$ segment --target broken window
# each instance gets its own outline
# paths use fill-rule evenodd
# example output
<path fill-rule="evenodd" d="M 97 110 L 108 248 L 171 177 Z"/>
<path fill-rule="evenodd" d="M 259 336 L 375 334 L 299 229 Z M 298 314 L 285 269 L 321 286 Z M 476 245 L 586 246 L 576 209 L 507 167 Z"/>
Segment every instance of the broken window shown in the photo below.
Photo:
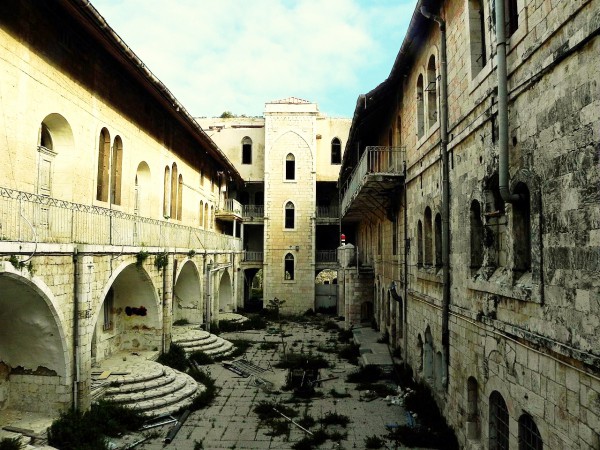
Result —
<path fill-rule="evenodd" d="M 470 266 L 472 274 L 476 273 L 481 267 L 483 263 L 484 251 L 484 243 L 483 224 L 481 216 L 481 208 L 479 203 L 477 200 L 473 200 L 470 209 Z"/>
<path fill-rule="evenodd" d="M 417 112 L 416 110 L 417 118 L 417 134 L 418 138 L 423 137 L 424 133 L 424 86 L 423 76 L 424 75 L 420 74 L 417 81 L 416 95 L 417 99 Z"/>
<path fill-rule="evenodd" d="M 291 253 L 287 253 L 285 257 L 284 264 L 284 279 L 287 280 L 294 280 L 294 257 Z"/>
<path fill-rule="evenodd" d="M 295 159 L 294 155 L 290 153 L 286 156 L 285 175 L 285 179 L 288 180 L 294 180 L 295 178 Z"/>
<path fill-rule="evenodd" d="M 331 145 L 331 164 L 341 164 L 341 157 L 342 153 L 341 148 L 341 144 L 340 140 L 336 137 L 332 140 Z"/>
<path fill-rule="evenodd" d="M 505 402 L 501 394 L 494 390 L 490 396 L 489 407 L 489 450 L 509 450 L 509 413 Z"/>
<path fill-rule="evenodd" d="M 505 14 L 506 36 L 509 37 L 513 35 L 517 31 L 518 27 L 518 16 L 519 18 L 517 0 L 505 0 Z"/>
<path fill-rule="evenodd" d="M 428 63 L 427 70 L 427 88 L 426 86 L 427 96 L 428 122 L 428 128 L 431 128 L 437 121 L 438 116 L 437 99 L 437 88 L 436 69 L 436 65 L 435 56 L 431 55 Z"/>
<path fill-rule="evenodd" d="M 293 203 L 291 202 L 287 202 L 285 206 L 285 228 L 288 229 L 293 229 L 295 225 L 295 208 Z"/>
<path fill-rule="evenodd" d="M 514 272 L 519 276 L 531 270 L 531 231 L 530 208 L 530 194 L 527 185 L 523 183 L 518 183 L 514 190 L 514 194 L 519 195 L 519 200 L 513 204 L 513 211 L 514 215 L 513 220 L 514 262 Z"/>
<path fill-rule="evenodd" d="M 438 212 L 435 217 L 434 225 L 435 247 L 435 265 L 438 269 L 442 267 L 442 221 L 441 216 Z"/>
<path fill-rule="evenodd" d="M 538 429 L 533 419 L 529 414 L 525 413 L 519 419 L 518 434 L 519 450 L 543 450 L 543 442 Z"/>
<path fill-rule="evenodd" d="M 432 236 L 432 212 L 430 208 L 426 206 L 424 217 L 424 264 L 427 266 L 431 266 L 433 262 L 432 255 L 432 247 L 433 243 Z"/>
<path fill-rule="evenodd" d="M 252 164 L 252 139 L 246 136 L 242 140 L 242 164 Z"/>

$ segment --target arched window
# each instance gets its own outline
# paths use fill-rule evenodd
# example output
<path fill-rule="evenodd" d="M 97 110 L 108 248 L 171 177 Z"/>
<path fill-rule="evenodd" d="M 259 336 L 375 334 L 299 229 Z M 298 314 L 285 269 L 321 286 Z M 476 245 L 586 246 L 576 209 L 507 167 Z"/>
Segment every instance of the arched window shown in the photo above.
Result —
<path fill-rule="evenodd" d="M 342 155 L 341 148 L 341 144 L 340 140 L 336 137 L 332 140 L 331 145 L 331 164 L 341 164 L 341 158 L 342 160 L 341 153 Z"/>
<path fill-rule="evenodd" d="M 481 216 L 481 208 L 479 203 L 477 200 L 473 200 L 470 209 L 470 266 L 472 274 L 476 273 L 481 267 L 483 263 L 484 250 L 483 245 L 483 224 Z"/>
<path fill-rule="evenodd" d="M 419 220 L 417 226 L 417 266 L 422 268 L 423 264 L 423 226 L 421 220 Z"/>
<path fill-rule="evenodd" d="M 418 337 L 417 344 L 419 355 L 418 366 L 418 370 L 420 373 L 423 369 L 424 353 L 424 346 L 422 338 L 420 334 L 418 334 Z"/>
<path fill-rule="evenodd" d="M 382 254 L 382 224 L 380 223 L 378 223 L 377 234 L 377 254 L 380 255 Z"/>
<path fill-rule="evenodd" d="M 242 140 L 242 164 L 252 164 L 252 140 L 251 138 L 246 136 Z"/>
<path fill-rule="evenodd" d="M 524 412 L 519 419 L 518 432 L 519 450 L 543 450 L 543 442 L 538 429 L 532 417 L 528 414 Z"/>
<path fill-rule="evenodd" d="M 508 258 L 507 229 L 507 219 L 505 209 L 505 204 L 501 196 L 499 189 L 499 177 L 496 172 L 487 180 L 486 187 L 484 191 L 485 199 L 485 211 L 487 218 L 487 225 L 484 238 L 488 249 L 489 258 L 487 260 L 490 266 L 497 267 L 506 267 Z"/>
<path fill-rule="evenodd" d="M 442 267 L 442 221 L 441 216 L 438 212 L 435 217 L 434 226 L 435 261 L 435 265 L 438 269 Z"/>
<path fill-rule="evenodd" d="M 513 192 L 519 196 L 519 200 L 513 204 L 513 213 L 514 211 L 513 224 L 514 260 L 514 270 L 518 276 L 531 270 L 531 231 L 530 208 L 530 195 L 528 187 L 523 183 L 518 183 Z"/>
<path fill-rule="evenodd" d="M 286 229 L 293 229 L 295 225 L 295 208 L 293 203 L 291 202 L 287 202 L 285 206 L 285 223 L 284 225 Z"/>
<path fill-rule="evenodd" d="M 210 229 L 214 229 L 214 207 L 215 206 L 211 205 L 210 210 L 209 225 Z"/>
<path fill-rule="evenodd" d="M 471 76 L 475 77 L 486 64 L 487 60 L 486 55 L 486 32 L 483 0 L 469 0 L 469 29 L 471 60 Z"/>
<path fill-rule="evenodd" d="M 172 166 L 171 175 L 170 208 L 170 212 L 169 216 L 174 219 L 176 218 L 177 209 L 178 187 L 178 175 L 177 164 L 173 162 Z"/>
<path fill-rule="evenodd" d="M 478 391 L 478 383 L 474 377 L 469 377 L 467 381 L 467 428 L 466 433 L 468 439 L 479 439 L 479 434 Z"/>
<path fill-rule="evenodd" d="M 435 355 L 435 387 L 439 390 L 443 389 L 444 368 L 443 359 L 441 351 L 437 351 Z"/>
<path fill-rule="evenodd" d="M 122 169 L 122 163 L 123 145 L 120 136 L 116 136 L 113 143 L 110 166 L 111 164 L 111 202 L 117 205 L 121 205 L 121 191 Z"/>
<path fill-rule="evenodd" d="M 436 65 L 435 56 L 431 55 L 428 62 L 427 71 L 427 89 L 426 87 L 427 95 L 428 119 L 428 128 L 432 127 L 438 120 L 437 86 L 436 69 Z"/>
<path fill-rule="evenodd" d="M 208 229 L 209 225 L 209 206 L 208 202 L 206 202 L 204 208 L 204 228 L 207 229 Z"/>
<path fill-rule="evenodd" d="M 182 220 L 182 202 L 183 182 L 183 178 L 181 174 L 180 174 L 178 178 L 178 182 L 177 201 L 177 220 Z"/>
<path fill-rule="evenodd" d="M 418 138 L 423 137 L 424 133 L 424 113 L 425 115 L 424 106 L 424 85 L 423 76 L 424 75 L 420 74 L 417 81 L 417 90 L 416 94 L 417 98 L 417 134 Z"/>
<path fill-rule="evenodd" d="M 433 242 L 432 235 L 432 212 L 430 208 L 426 206 L 424 217 L 424 264 L 427 266 L 431 266 L 433 262 L 432 255 L 432 246 Z"/>
<path fill-rule="evenodd" d="M 294 280 L 294 257 L 291 253 L 287 253 L 285 257 L 284 264 L 284 279 L 287 280 Z"/>
<path fill-rule="evenodd" d="M 204 202 L 202 201 L 200 201 L 199 212 L 199 226 L 202 227 L 203 227 L 204 223 Z"/>
<path fill-rule="evenodd" d="M 509 450 L 509 413 L 505 402 L 501 394 L 494 390 L 490 396 L 489 405 L 489 450 Z"/>
<path fill-rule="evenodd" d="M 433 371 L 433 354 L 434 352 L 432 335 L 429 326 L 427 326 L 425 334 L 424 353 L 423 361 L 424 375 L 427 381 L 431 384 L 434 376 Z"/>
<path fill-rule="evenodd" d="M 290 153 L 286 156 L 285 173 L 285 179 L 288 180 L 294 180 L 295 178 L 295 159 L 294 155 Z"/>
<path fill-rule="evenodd" d="M 110 136 L 107 129 L 103 128 L 100 133 L 99 140 L 98 166 L 97 179 L 97 193 L 96 200 L 106 202 L 108 201 L 109 188 L 110 150 Z"/>
<path fill-rule="evenodd" d="M 169 166 L 166 165 L 164 175 L 164 185 L 163 190 L 164 188 L 163 199 L 163 217 L 168 217 L 170 208 L 169 206 L 170 192 L 170 170 Z"/>
<path fill-rule="evenodd" d="M 53 151 L 53 142 L 52 137 L 48 126 L 44 123 L 41 124 L 40 141 L 40 146 L 43 147 L 48 150 Z"/>

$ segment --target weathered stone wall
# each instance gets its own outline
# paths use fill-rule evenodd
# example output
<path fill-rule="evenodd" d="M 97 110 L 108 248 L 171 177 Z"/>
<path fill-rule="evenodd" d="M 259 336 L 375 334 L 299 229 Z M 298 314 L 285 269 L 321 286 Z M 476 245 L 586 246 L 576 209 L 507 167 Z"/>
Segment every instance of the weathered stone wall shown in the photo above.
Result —
<path fill-rule="evenodd" d="M 474 69 L 473 22 L 469 18 L 470 1 L 446 1 L 441 9 L 448 31 L 450 194 L 450 268 L 451 272 L 450 347 L 447 376 L 442 345 L 442 271 L 438 263 L 436 215 L 441 213 L 441 164 L 439 152 L 439 122 L 427 114 L 440 105 L 428 104 L 426 90 L 422 112 L 416 90 L 420 74 L 426 79 L 431 54 L 436 58 L 436 77 L 439 73 L 439 28 L 431 21 L 420 46 L 413 48 L 405 82 L 398 86 L 399 106 L 368 145 L 379 144 L 402 119 L 394 144 L 406 147 L 407 157 L 408 275 L 405 335 L 407 358 L 417 377 L 427 383 L 465 448 L 488 447 L 491 392 L 500 392 L 509 409 L 510 448 L 518 446 L 518 420 L 525 412 L 532 417 L 547 448 L 594 448 L 598 447 L 600 355 L 596 344 L 600 331 L 599 198 L 600 87 L 596 78 L 600 51 L 598 1 L 566 2 L 518 1 L 518 29 L 508 40 L 510 191 L 519 193 L 525 185 L 529 193 L 528 226 L 520 224 L 523 204 L 506 204 L 503 211 L 494 195 L 494 176 L 498 169 L 496 68 L 494 27 L 485 27 L 486 62 Z M 388 246 L 386 220 L 374 214 L 356 227 L 363 264 L 374 266 L 375 315 L 381 328 L 389 331 L 387 297 L 388 281 L 402 279 L 401 273 L 391 272 L 385 252 L 378 251 L 378 233 L 381 225 L 384 248 Z M 473 201 L 479 202 L 482 235 L 474 240 Z M 520 266 L 527 240 L 531 249 L 527 269 Z M 490 13 L 488 4 L 483 1 L 486 24 Z M 420 131 L 418 116 L 426 116 Z"/>

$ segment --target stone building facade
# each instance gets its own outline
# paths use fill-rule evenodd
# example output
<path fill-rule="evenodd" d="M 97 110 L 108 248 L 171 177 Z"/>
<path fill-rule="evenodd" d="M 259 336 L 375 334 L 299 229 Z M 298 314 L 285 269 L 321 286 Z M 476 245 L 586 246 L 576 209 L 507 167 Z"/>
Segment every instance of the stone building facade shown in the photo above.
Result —
<path fill-rule="evenodd" d="M 319 112 L 317 104 L 292 97 L 266 103 L 263 119 L 246 117 L 197 119 L 239 170 L 244 180 L 244 186 L 229 196 L 237 200 L 235 207 L 232 202 L 228 207 L 239 211 L 238 217 L 241 223 L 239 234 L 243 239 L 245 252 L 243 260 L 244 277 L 239 279 L 238 289 L 244 292 L 244 301 L 250 300 L 252 282 L 258 271 L 262 269 L 263 297 L 266 306 L 268 300 L 276 298 L 285 301 L 283 313 L 302 313 L 310 309 L 336 307 L 337 286 L 316 283 L 316 276 L 324 270 L 336 270 L 336 251 L 339 241 L 339 198 L 336 183 L 350 124 L 350 119 L 327 117 Z M 338 277 L 335 273 L 330 281 Z"/>
<path fill-rule="evenodd" d="M 359 153 L 346 151 L 340 175 L 342 228 L 357 251 L 354 279 L 373 294 L 362 298 L 346 297 L 349 324 L 373 319 L 381 331 L 387 331 L 418 379 L 427 384 L 464 448 L 600 448 L 600 221 L 600 88 L 597 69 L 600 63 L 600 1 L 554 2 L 547 0 L 509 0 L 500 5 L 497 1 L 453 0 L 438 2 L 419 0 L 389 78 L 358 100 L 346 150 L 359 147 Z"/>
<path fill-rule="evenodd" d="M 161 82 L 157 80 L 89 3 L 77 0 L 41 2 L 10 0 L 0 3 L 0 137 L 3 163 L 0 169 L 0 407 L 55 414 L 73 405 L 84 408 L 89 405 L 92 364 L 120 351 L 161 352 L 169 348 L 173 320 L 182 319 L 199 323 L 218 319 L 219 310 L 235 310 L 242 243 L 227 218 L 220 218 L 217 213 L 232 187 L 241 183 L 240 173 Z"/>

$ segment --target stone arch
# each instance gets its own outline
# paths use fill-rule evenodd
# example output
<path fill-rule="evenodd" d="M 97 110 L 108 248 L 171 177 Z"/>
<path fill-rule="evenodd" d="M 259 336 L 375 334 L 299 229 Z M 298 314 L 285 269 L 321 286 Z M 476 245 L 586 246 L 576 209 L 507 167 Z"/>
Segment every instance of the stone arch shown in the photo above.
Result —
<path fill-rule="evenodd" d="M 105 285 L 95 309 L 95 314 L 91 317 L 94 328 L 91 345 L 92 358 L 99 361 L 122 350 L 159 350 L 162 345 L 162 316 L 159 298 L 155 287 L 150 277 L 144 268 L 134 263 L 123 263 L 112 275 Z"/>
<path fill-rule="evenodd" d="M 64 116 L 58 113 L 50 113 L 40 123 L 40 127 L 38 131 L 38 148 L 37 187 L 37 192 L 42 195 L 51 196 L 63 199 L 73 199 L 71 184 L 64 182 L 73 180 L 76 173 L 74 170 L 73 159 L 75 152 L 75 146 L 72 128 Z M 53 180 L 60 180 L 60 183 L 54 183 Z"/>
<path fill-rule="evenodd" d="M 235 310 L 235 305 L 232 288 L 232 283 L 230 275 L 228 270 L 225 270 L 222 275 L 219 286 L 219 301 L 218 303 L 220 312 L 230 312 Z"/>
<path fill-rule="evenodd" d="M 478 439 L 480 434 L 480 429 L 479 425 L 480 421 L 479 406 L 479 386 L 475 377 L 472 376 L 467 379 L 467 402 L 466 434 L 468 439 Z"/>
<path fill-rule="evenodd" d="M 70 384 L 71 366 L 65 332 L 52 293 L 48 287 L 37 279 L 27 278 L 11 267 L 9 262 L 4 262 L 4 268 L 0 276 L 0 350 L 0 388 L 4 393 L 0 402 L 0 408 L 8 407 L 14 409 L 33 412 L 42 412 L 56 414 L 70 405 L 70 392 L 68 388 L 59 393 L 58 386 L 66 387 Z M 44 377 L 45 381 L 41 384 L 39 377 Z M 35 386 L 35 390 L 30 390 L 30 386 Z"/>
<path fill-rule="evenodd" d="M 174 287 L 173 304 L 173 321 L 186 320 L 191 323 L 198 324 L 203 322 L 203 317 L 201 281 L 201 277 L 198 269 L 195 263 L 191 260 L 187 260 L 182 265 L 177 275 Z"/>

